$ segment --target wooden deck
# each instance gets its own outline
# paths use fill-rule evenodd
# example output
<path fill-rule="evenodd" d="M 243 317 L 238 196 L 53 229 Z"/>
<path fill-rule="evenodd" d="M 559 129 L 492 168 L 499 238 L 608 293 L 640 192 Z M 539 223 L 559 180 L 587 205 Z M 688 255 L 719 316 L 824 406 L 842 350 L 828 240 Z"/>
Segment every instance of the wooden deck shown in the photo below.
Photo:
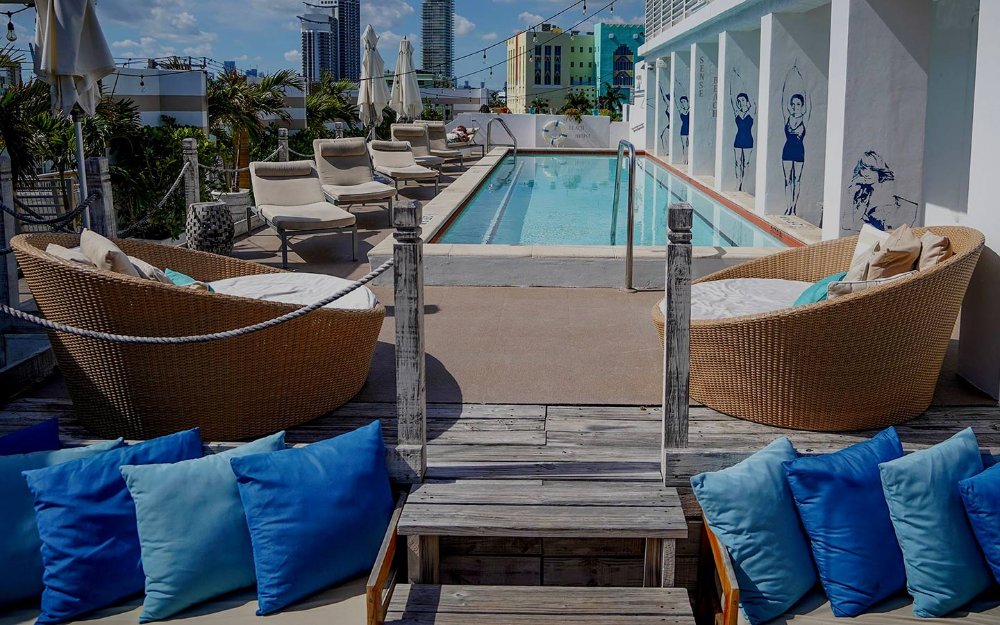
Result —
<path fill-rule="evenodd" d="M 432 404 L 428 406 L 428 482 L 475 479 L 564 481 L 575 480 L 630 482 L 660 482 L 660 409 L 643 407 Z M 644 541 L 626 538 L 596 540 L 524 537 L 516 538 L 458 537 L 440 541 L 442 578 L 444 583 L 555 584 L 573 585 L 614 584 L 642 585 Z M 678 489 L 688 525 L 688 539 L 676 542 L 676 585 L 694 588 L 701 533 L 700 512 L 690 492 L 689 477 L 695 473 L 730 466 L 780 435 L 787 435 L 801 452 L 822 452 L 838 449 L 869 436 L 874 432 L 835 434 L 791 431 L 744 422 L 699 406 L 691 409 L 690 448 L 670 453 L 666 460 L 667 484 Z M 982 448 L 1000 456 L 1000 408 L 995 407 L 937 407 L 897 429 L 907 449 L 919 449 L 939 442 L 966 427 L 973 427 Z M 378 418 L 382 421 L 387 443 L 394 443 L 396 432 L 394 404 L 356 403 L 288 432 L 289 444 L 305 443 L 348 431 Z M 58 415 L 64 435 L 82 441 L 90 436 L 76 421 L 68 399 L 17 399 L 0 410 L 0 433 Z"/>

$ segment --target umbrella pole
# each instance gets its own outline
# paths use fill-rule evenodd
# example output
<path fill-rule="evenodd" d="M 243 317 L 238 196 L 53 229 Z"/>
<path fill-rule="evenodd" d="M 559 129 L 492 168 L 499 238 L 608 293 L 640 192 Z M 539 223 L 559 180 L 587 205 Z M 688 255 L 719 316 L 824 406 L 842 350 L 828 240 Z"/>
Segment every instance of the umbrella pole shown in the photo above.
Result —
<path fill-rule="evenodd" d="M 72 114 L 72 118 L 75 128 L 76 150 L 78 173 L 78 181 L 80 192 L 80 199 L 81 203 L 86 200 L 88 194 L 84 153 L 82 125 L 82 111 L 74 110 Z M 82 217 L 84 228 L 90 228 L 90 210 L 88 206 L 83 212 Z"/>

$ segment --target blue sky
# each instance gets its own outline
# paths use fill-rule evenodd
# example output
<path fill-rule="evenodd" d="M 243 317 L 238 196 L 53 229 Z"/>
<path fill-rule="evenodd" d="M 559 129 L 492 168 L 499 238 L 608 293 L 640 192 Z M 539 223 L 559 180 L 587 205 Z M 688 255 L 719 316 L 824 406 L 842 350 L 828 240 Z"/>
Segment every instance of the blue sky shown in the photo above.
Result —
<path fill-rule="evenodd" d="M 235 60 L 240 68 L 256 67 L 265 72 L 287 67 L 300 70 L 298 14 L 303 14 L 302 0 L 97 0 L 99 16 L 116 57 L 155 57 L 173 54 L 211 57 L 220 61 Z M 503 40 L 518 31 L 554 14 L 579 0 L 456 0 L 455 49 L 457 57 Z M 420 62 L 420 0 L 362 0 L 362 30 L 370 22 L 382 36 L 380 47 L 388 69 L 393 67 L 400 37 L 408 36 L 416 47 L 415 61 Z M 607 9 L 580 26 L 580 30 L 592 29 L 594 21 L 641 22 L 643 13 L 643 0 L 616 0 L 613 16 Z M 481 79 L 493 87 L 503 86 L 503 67 L 496 68 L 491 81 L 480 54 L 456 63 L 456 75 L 479 72 L 465 79 L 476 85 Z M 25 47 L 33 36 L 34 11 L 27 11 L 14 18 L 19 37 L 18 45 Z M 554 20 L 557 25 L 568 28 L 584 19 L 581 4 Z M 504 46 L 498 45 L 488 51 L 488 64 L 504 61 Z M 592 14 L 611 0 L 587 0 L 587 16 Z"/>

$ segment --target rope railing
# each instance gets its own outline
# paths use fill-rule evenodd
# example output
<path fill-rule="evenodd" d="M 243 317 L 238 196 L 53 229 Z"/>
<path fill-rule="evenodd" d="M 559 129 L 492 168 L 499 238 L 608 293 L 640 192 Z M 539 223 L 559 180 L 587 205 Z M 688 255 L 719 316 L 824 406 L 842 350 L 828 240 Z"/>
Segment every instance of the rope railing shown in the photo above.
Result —
<path fill-rule="evenodd" d="M 147 211 L 144 216 L 126 228 L 117 233 L 119 237 L 125 238 L 137 230 L 147 225 L 158 212 L 162 210 L 169 198 L 176 192 L 184 178 L 186 172 L 190 166 L 190 163 L 185 162 L 172 185 L 158 203 L 154 207 Z"/>
<path fill-rule="evenodd" d="M 207 165 L 199 162 L 198 167 L 203 170 L 224 173 L 242 173 L 250 170 L 249 166 L 238 168 L 230 168 Z M 273 160 L 279 153 L 281 149 L 276 149 L 276 150 L 263 159 L 264 162 Z"/>
<path fill-rule="evenodd" d="M 314 154 L 307 154 L 296 151 L 289 147 L 288 152 L 294 155 L 304 158 L 310 159 L 314 158 Z"/>
<path fill-rule="evenodd" d="M 176 337 L 146 337 L 116 334 L 86 329 L 55 322 L 25 312 L 0 303 L 0 311 L 21 320 L 40 326 L 49 330 L 86 338 L 126 344 L 185 345 L 235 338 L 274 327 L 301 317 L 325 306 L 345 296 L 370 282 L 393 266 L 394 262 L 391 258 L 364 276 L 323 299 L 272 319 L 245 327 L 207 334 Z"/>
<path fill-rule="evenodd" d="M 34 215 L 19 212 L 0 201 L 0 211 L 9 214 L 19 221 L 32 225 L 47 225 L 58 227 L 73 220 L 92 204 L 100 196 L 100 192 L 94 191 L 78 206 L 69 212 L 49 218 L 44 217 L 33 211 L 29 211 Z M 25 208 L 20 202 L 15 201 L 15 205 L 19 205 Z"/>

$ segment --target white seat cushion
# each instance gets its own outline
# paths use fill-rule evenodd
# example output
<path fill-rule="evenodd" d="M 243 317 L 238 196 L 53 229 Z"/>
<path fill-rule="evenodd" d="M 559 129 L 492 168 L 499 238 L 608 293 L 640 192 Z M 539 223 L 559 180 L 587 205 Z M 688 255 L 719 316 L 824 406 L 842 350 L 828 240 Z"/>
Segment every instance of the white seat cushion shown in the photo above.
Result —
<path fill-rule="evenodd" d="M 356 219 L 354 215 L 326 201 L 296 206 L 262 205 L 258 207 L 262 215 L 273 225 L 287 230 L 307 230 L 348 227 L 356 223 Z"/>
<path fill-rule="evenodd" d="M 215 281 L 209 283 L 216 293 L 267 301 L 304 305 L 320 301 L 353 282 L 333 276 L 321 274 L 283 272 L 278 273 L 243 276 Z M 326 308 L 367 310 L 372 308 L 378 303 L 375 295 L 367 288 L 363 286 L 327 305 Z"/>
<path fill-rule="evenodd" d="M 436 167 L 444 163 L 445 159 L 441 157 L 430 155 L 425 155 L 421 156 L 414 156 L 417 163 L 423 166 L 430 167 Z"/>
<path fill-rule="evenodd" d="M 378 172 L 395 179 L 400 180 L 422 179 L 437 178 L 438 172 L 419 165 L 411 165 L 402 167 L 375 166 Z"/>
<path fill-rule="evenodd" d="M 340 202 L 358 202 L 382 200 L 395 196 L 396 192 L 393 186 L 388 185 L 378 182 L 370 181 L 359 184 L 347 186 L 333 185 L 327 184 L 323 185 L 323 190 L 329 195 Z"/>
<path fill-rule="evenodd" d="M 780 309 L 792 307 L 796 299 L 813 283 L 807 282 L 775 279 L 741 278 L 712 281 L 692 285 L 692 320 L 720 319 L 771 312 Z M 660 309 L 664 312 L 665 302 L 660 301 Z"/>

